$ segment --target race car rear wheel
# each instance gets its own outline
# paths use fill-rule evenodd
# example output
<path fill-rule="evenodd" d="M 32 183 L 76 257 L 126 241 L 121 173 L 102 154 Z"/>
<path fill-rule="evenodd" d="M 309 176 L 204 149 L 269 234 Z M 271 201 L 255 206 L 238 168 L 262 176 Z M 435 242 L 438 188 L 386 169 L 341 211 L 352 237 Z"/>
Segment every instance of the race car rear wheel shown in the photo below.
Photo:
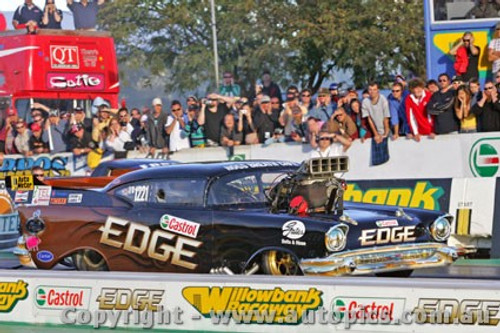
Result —
<path fill-rule="evenodd" d="M 270 275 L 301 275 L 300 269 L 294 257 L 289 253 L 273 250 L 267 252 L 263 254 L 262 259 L 262 268 L 265 274 Z"/>
<path fill-rule="evenodd" d="M 75 267 L 80 271 L 107 271 L 109 270 L 105 260 L 99 253 L 93 250 L 82 250 L 72 255 L 72 256 Z"/>
<path fill-rule="evenodd" d="M 413 270 L 403 270 L 399 271 L 394 271 L 390 272 L 376 273 L 375 275 L 379 277 L 398 277 L 403 278 L 410 277 L 410 276 L 413 272 Z"/>

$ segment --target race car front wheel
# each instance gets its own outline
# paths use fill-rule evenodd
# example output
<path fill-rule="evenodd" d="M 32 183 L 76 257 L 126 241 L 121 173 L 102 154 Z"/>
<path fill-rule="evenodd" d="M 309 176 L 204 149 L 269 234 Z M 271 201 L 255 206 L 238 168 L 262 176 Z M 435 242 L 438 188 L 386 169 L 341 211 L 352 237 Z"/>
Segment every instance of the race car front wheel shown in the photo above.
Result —
<path fill-rule="evenodd" d="M 93 250 L 80 250 L 72 255 L 73 261 L 76 268 L 80 271 L 107 271 L 109 270 L 105 260 L 99 253 Z"/>
<path fill-rule="evenodd" d="M 267 252 L 263 254 L 262 259 L 262 268 L 265 274 L 270 275 L 301 275 L 300 269 L 294 257 L 289 253 L 278 251 L 273 250 Z"/>

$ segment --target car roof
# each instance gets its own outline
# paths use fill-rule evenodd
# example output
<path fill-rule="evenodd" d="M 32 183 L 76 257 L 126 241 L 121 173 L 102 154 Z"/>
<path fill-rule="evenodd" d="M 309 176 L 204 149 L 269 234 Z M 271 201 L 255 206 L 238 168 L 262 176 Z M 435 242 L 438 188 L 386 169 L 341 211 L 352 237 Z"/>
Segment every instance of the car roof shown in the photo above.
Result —
<path fill-rule="evenodd" d="M 138 168 L 142 165 L 150 166 L 156 163 L 167 164 L 178 164 L 179 162 L 171 160 L 157 159 L 140 158 L 136 159 L 118 159 L 107 161 L 101 162 L 96 169 L 92 172 L 92 176 L 99 175 L 103 176 L 105 172 L 109 170 L 120 169 L 129 169 Z"/>
<path fill-rule="evenodd" d="M 292 171 L 297 169 L 300 165 L 299 163 L 287 161 L 265 160 L 251 160 L 247 161 L 210 162 L 200 163 L 176 164 L 171 165 L 133 171 L 117 178 L 108 185 L 104 190 L 106 191 L 118 185 L 136 181 L 163 178 L 208 178 L 217 177 L 237 171 L 261 170 L 264 171 Z"/>

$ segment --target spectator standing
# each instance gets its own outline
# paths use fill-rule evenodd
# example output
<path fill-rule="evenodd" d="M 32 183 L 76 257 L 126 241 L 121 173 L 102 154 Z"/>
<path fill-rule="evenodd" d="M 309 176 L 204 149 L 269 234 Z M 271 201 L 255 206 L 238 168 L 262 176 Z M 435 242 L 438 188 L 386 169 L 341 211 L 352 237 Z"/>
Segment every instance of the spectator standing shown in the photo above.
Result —
<path fill-rule="evenodd" d="M 498 92 L 492 81 L 488 81 L 485 83 L 484 90 L 481 100 L 480 100 L 472 107 L 471 112 L 476 115 L 482 132 L 487 132 L 500 131 L 500 105 L 498 97 Z"/>
<path fill-rule="evenodd" d="M 382 94 L 381 96 L 377 83 L 370 83 L 368 88 L 369 98 L 364 99 L 362 103 L 362 114 L 363 118 L 367 118 L 369 126 L 373 133 L 375 142 L 378 144 L 382 142 L 384 138 L 388 137 L 390 131 L 389 124 L 390 113 L 388 101 Z"/>
<path fill-rule="evenodd" d="M 466 15 L 466 17 L 470 19 L 487 18 L 491 18 L 498 17 L 498 8 L 496 7 L 496 3 L 490 3 L 489 0 L 479 0 L 479 3 L 470 10 Z"/>
<path fill-rule="evenodd" d="M 279 102 L 278 98 L 274 97 L 271 100 L 268 96 L 264 96 L 261 101 L 259 108 L 252 113 L 253 124 L 257 133 L 259 143 L 263 143 L 273 135 L 275 128 L 279 127 L 279 117 L 280 113 L 279 109 L 278 109 L 274 108 L 272 103 L 273 101 L 278 102 L 278 108 L 279 108 Z"/>
<path fill-rule="evenodd" d="M 101 137 L 101 133 L 105 127 L 108 127 L 111 118 L 110 111 L 107 104 L 102 104 L 102 105 L 98 107 L 98 111 L 97 115 L 98 116 L 93 118 L 92 134 L 92 140 L 96 142 L 99 142 Z"/>
<path fill-rule="evenodd" d="M 423 80 L 419 78 L 415 78 L 410 81 L 409 85 L 411 94 L 405 99 L 406 116 L 408 121 L 410 132 L 411 134 L 407 137 L 413 137 L 418 143 L 420 140 L 420 135 L 429 135 L 430 137 L 434 137 L 434 122 L 431 116 L 427 112 L 427 107 L 432 94 L 424 88 L 425 84 Z"/>
<path fill-rule="evenodd" d="M 18 152 L 16 149 L 14 141 L 17 134 L 16 126 L 18 122 L 19 118 L 15 109 L 11 107 L 7 111 L 7 122 L 5 128 L 6 128 L 5 141 L 5 151 L 1 151 L 7 154 L 17 154 Z"/>
<path fill-rule="evenodd" d="M 148 120 L 146 128 L 147 136 L 147 140 L 149 147 L 151 155 L 155 155 L 156 149 L 161 149 L 163 155 L 164 154 L 168 153 L 168 145 L 169 147 L 168 137 L 164 129 L 167 122 L 167 115 L 163 112 L 162 107 L 162 101 L 159 97 L 152 100 L 153 112 L 148 116 Z"/>
<path fill-rule="evenodd" d="M 73 112 L 70 117 L 70 123 L 71 125 L 75 124 L 79 124 L 84 128 L 85 132 L 92 133 L 92 130 L 93 124 L 91 119 L 87 118 L 84 109 L 80 107 L 75 107 Z"/>
<path fill-rule="evenodd" d="M 459 63 L 458 69 L 456 68 L 456 74 L 462 77 L 463 81 L 467 82 L 473 78 L 479 78 L 478 65 L 479 64 L 480 48 L 476 45 L 474 45 L 474 35 L 470 32 L 465 32 L 459 42 L 450 50 L 450 54 L 456 57 L 456 61 L 455 64 Z M 464 58 L 465 61 L 459 61 L 460 58 Z"/>
<path fill-rule="evenodd" d="M 186 124 L 185 125 L 184 115 L 181 103 L 175 99 L 171 105 L 171 114 L 168 116 L 167 121 L 165 128 L 167 135 L 169 135 L 169 147 L 170 151 L 174 152 L 183 149 L 191 148 L 190 147 L 189 137 L 185 135 L 184 129 Z"/>
<path fill-rule="evenodd" d="M 438 92 L 434 93 L 429 101 L 427 108 L 427 113 L 434 116 L 434 133 L 438 134 L 438 135 L 458 133 L 460 124 L 455 112 L 454 107 L 455 91 L 450 84 L 449 76 L 443 72 L 438 78 L 440 89 Z"/>
<path fill-rule="evenodd" d="M 285 142 L 307 142 L 307 138 L 308 132 L 306 124 L 304 121 L 304 116 L 301 108 L 297 105 L 291 108 L 291 114 L 285 113 L 285 120 L 286 124 L 285 129 Z"/>
<path fill-rule="evenodd" d="M 142 116 L 140 110 L 137 108 L 133 108 L 130 112 L 131 120 L 130 118 L 130 123 L 134 129 L 135 130 L 139 129 L 141 127 L 140 122 Z"/>
<path fill-rule="evenodd" d="M 333 114 L 335 110 L 334 105 L 330 103 L 330 96 L 329 91 L 325 88 L 321 88 L 318 94 L 317 102 L 315 107 L 308 115 L 308 117 L 313 117 L 319 119 L 323 122 L 325 122 L 329 120 Z"/>
<path fill-rule="evenodd" d="M 406 117 L 405 100 L 409 93 L 404 89 L 402 83 L 397 82 L 392 85 L 392 90 L 388 97 L 389 108 L 391 117 L 390 122 L 391 123 L 393 136 L 391 137 L 395 140 L 398 139 L 400 135 L 407 135 L 409 131 L 408 123 Z"/>
<path fill-rule="evenodd" d="M 372 137 L 372 133 L 369 129 L 369 126 L 367 122 L 367 119 L 362 117 L 361 106 L 361 102 L 357 99 L 353 99 L 350 104 L 351 113 L 350 116 L 357 128 L 358 135 L 362 143 L 367 139 Z"/>
<path fill-rule="evenodd" d="M 256 144 L 260 143 L 258 134 L 257 129 L 253 123 L 254 113 L 261 112 L 260 109 L 252 109 L 249 104 L 244 104 L 240 110 L 238 125 L 238 132 L 242 133 L 243 139 L 246 144 Z M 269 96 L 265 96 L 260 100 L 261 105 L 264 104 L 269 105 L 270 101 Z"/>
<path fill-rule="evenodd" d="M 123 152 L 126 150 L 125 147 L 127 142 L 131 142 L 132 140 L 130 135 L 127 131 L 126 127 L 122 126 L 118 118 L 112 117 L 109 123 L 107 136 L 105 137 L 104 144 L 104 149 L 108 151 L 117 152 Z"/>
<path fill-rule="evenodd" d="M 302 107 L 306 108 L 308 112 L 312 112 L 310 111 L 314 108 L 314 104 L 312 100 L 312 94 L 311 90 L 306 88 L 307 89 L 303 89 L 301 93 L 300 104 Z"/>
<path fill-rule="evenodd" d="M 329 87 L 330 99 L 331 103 L 333 103 L 337 104 L 339 99 L 338 83 L 331 83 Z"/>
<path fill-rule="evenodd" d="M 323 129 L 331 133 L 337 134 L 349 140 L 353 140 L 358 138 L 358 131 L 356 125 L 350 116 L 349 117 L 343 107 L 339 107 L 334 113 L 330 119 L 323 125 Z"/>
<path fill-rule="evenodd" d="M 439 86 L 436 80 L 432 79 L 427 81 L 426 86 L 427 90 L 432 94 L 438 91 L 439 91 Z"/>
<path fill-rule="evenodd" d="M 68 141 L 68 145 L 70 150 L 72 151 L 74 155 L 78 156 L 88 154 L 95 145 L 92 141 L 91 134 L 85 131 L 83 127 L 79 124 L 75 124 L 71 126 L 70 133 L 70 137 Z"/>
<path fill-rule="evenodd" d="M 490 42 L 488 46 L 488 60 L 492 62 L 492 73 L 495 74 L 500 70 L 500 23 L 497 23 L 495 28 L 494 37 Z"/>
<path fill-rule="evenodd" d="M 76 2 L 73 0 L 67 0 L 67 5 L 72 14 L 73 12 L 75 29 L 78 30 L 95 30 L 97 23 L 97 15 L 99 10 L 99 6 L 104 4 L 105 0 L 90 1 L 88 0 L 81 0 L 80 2 Z"/>
<path fill-rule="evenodd" d="M 128 112 L 127 108 L 120 108 L 118 112 L 118 119 L 121 127 L 131 136 L 133 131 L 134 131 L 134 128 L 130 122 L 130 116 Z"/>
<path fill-rule="evenodd" d="M 30 30 L 35 29 L 39 26 L 42 21 L 42 16 L 43 14 L 40 8 L 35 5 L 32 0 L 25 0 L 23 5 L 19 6 L 16 10 L 14 14 L 12 25 L 13 25 L 14 29 L 22 29 L 27 28 Z"/>
<path fill-rule="evenodd" d="M 42 25 L 41 26 L 42 28 L 51 29 L 61 29 L 61 24 L 63 17 L 62 11 L 56 8 L 55 0 L 46 0 L 42 21 Z"/>
<path fill-rule="evenodd" d="M 475 105 L 482 97 L 482 93 L 480 89 L 480 84 L 478 79 L 476 78 L 474 78 L 470 80 L 469 84 L 469 88 L 471 95 L 471 107 Z"/>
<path fill-rule="evenodd" d="M 221 131 L 221 136 L 220 141 L 222 146 L 227 147 L 232 147 L 240 145 L 242 141 L 242 134 L 235 126 L 235 120 L 233 114 L 226 114 L 224 118 L 224 122 Z"/>
<path fill-rule="evenodd" d="M 14 140 L 15 147 L 17 152 L 26 156 L 31 156 L 32 154 L 29 143 L 30 139 L 30 134 L 26 127 L 26 123 L 21 119 L 20 118 L 16 124 L 16 130 L 17 134 Z"/>
<path fill-rule="evenodd" d="M 29 139 L 29 147 L 32 153 L 36 154 L 47 153 L 49 152 L 49 147 L 48 142 L 44 141 L 42 135 L 42 127 L 37 123 L 33 123 L 31 126 L 31 133 L 32 133 Z"/>
<path fill-rule="evenodd" d="M 67 137 L 69 128 L 68 127 L 68 121 L 64 120 L 59 117 L 59 111 L 55 109 L 49 111 L 49 118 L 45 122 L 45 129 L 43 133 L 43 141 L 47 142 L 51 153 L 59 153 L 67 151 Z"/>
<path fill-rule="evenodd" d="M 351 143 L 350 141 L 338 135 L 321 130 L 319 134 L 317 140 L 317 147 L 315 150 L 311 151 L 310 158 L 329 157 L 333 157 L 340 156 L 344 155 L 345 151 L 350 147 Z"/>
<path fill-rule="evenodd" d="M 454 110 L 458 119 L 460 120 L 460 133 L 472 133 L 477 132 L 477 127 L 476 116 L 472 113 L 470 113 L 471 105 L 471 93 L 469 89 L 464 84 L 457 89 L 454 105 Z"/>
<path fill-rule="evenodd" d="M 204 126 L 204 129 L 207 140 L 207 146 L 218 146 L 220 142 L 220 132 L 223 122 L 224 117 L 229 111 L 225 103 L 220 103 L 219 98 L 217 94 L 210 94 L 207 99 L 203 101 L 201 108 L 201 112 L 198 121 L 199 125 Z"/>
<path fill-rule="evenodd" d="M 203 126 L 199 124 L 198 120 L 200 113 L 200 109 L 198 104 L 193 104 L 188 106 L 188 110 L 187 121 L 185 126 L 183 130 L 186 135 L 189 139 L 191 147 L 202 148 L 206 145 L 206 139 Z"/>
<path fill-rule="evenodd" d="M 282 94 L 280 89 L 278 85 L 272 81 L 272 79 L 269 71 L 264 71 L 262 75 L 262 88 L 261 92 L 265 95 L 269 96 L 270 97 L 277 97 L 280 99 L 280 103 L 282 103 Z"/>
<path fill-rule="evenodd" d="M 233 74 L 231 72 L 227 71 L 223 73 L 223 83 L 220 87 L 219 91 L 220 95 L 230 97 L 237 97 L 241 96 L 241 89 L 239 85 L 235 83 L 234 82 Z"/>

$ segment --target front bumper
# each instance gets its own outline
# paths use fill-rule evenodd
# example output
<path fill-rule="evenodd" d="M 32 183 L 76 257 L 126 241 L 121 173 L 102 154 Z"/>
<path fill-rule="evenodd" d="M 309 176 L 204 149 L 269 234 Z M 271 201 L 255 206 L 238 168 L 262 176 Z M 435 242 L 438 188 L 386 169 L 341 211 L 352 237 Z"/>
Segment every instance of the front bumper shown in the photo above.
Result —
<path fill-rule="evenodd" d="M 342 275 L 360 275 L 404 270 L 413 270 L 423 268 L 429 268 L 446 266 L 452 263 L 458 258 L 457 249 L 440 243 L 420 243 L 416 244 L 408 244 L 392 246 L 377 247 L 347 251 L 336 253 L 324 258 L 306 259 L 302 259 L 299 264 L 302 270 L 305 275 L 341 276 Z"/>

